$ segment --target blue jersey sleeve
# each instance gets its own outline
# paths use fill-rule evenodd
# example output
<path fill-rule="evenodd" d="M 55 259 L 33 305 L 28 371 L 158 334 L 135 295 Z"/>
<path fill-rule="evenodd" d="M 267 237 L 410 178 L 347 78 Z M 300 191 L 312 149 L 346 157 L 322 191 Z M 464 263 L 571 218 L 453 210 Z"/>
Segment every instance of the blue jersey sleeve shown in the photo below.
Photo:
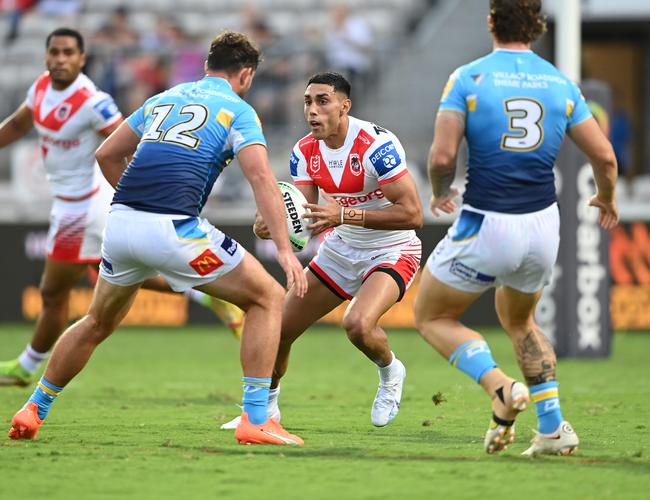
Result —
<path fill-rule="evenodd" d="M 574 83 L 571 83 L 572 91 L 572 102 L 573 100 L 572 108 L 569 114 L 568 119 L 567 128 L 577 125 L 592 116 L 592 114 L 585 99 L 580 90 Z"/>
<path fill-rule="evenodd" d="M 266 141 L 261 127 L 261 123 L 255 111 L 248 105 L 241 113 L 237 114 L 232 123 L 228 139 L 233 151 L 235 155 L 245 146 L 253 144 L 260 144 L 266 146 Z"/>
<path fill-rule="evenodd" d="M 450 77 L 444 88 L 440 103 L 439 110 L 451 110 L 460 112 L 465 114 L 467 110 L 466 96 L 461 76 L 461 71 L 459 67 Z"/>
<path fill-rule="evenodd" d="M 145 109 L 146 103 L 135 111 L 127 118 L 126 122 L 137 135 L 141 137 L 144 132 L 145 113 Z"/>

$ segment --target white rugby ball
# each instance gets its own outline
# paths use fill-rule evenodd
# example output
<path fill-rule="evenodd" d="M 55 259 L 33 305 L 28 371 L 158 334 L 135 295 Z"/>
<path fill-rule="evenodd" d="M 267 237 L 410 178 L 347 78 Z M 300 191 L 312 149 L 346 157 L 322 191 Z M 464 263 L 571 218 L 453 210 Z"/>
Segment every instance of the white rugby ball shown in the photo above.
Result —
<path fill-rule="evenodd" d="M 293 185 L 279 180 L 278 185 L 282 194 L 285 207 L 287 226 L 289 238 L 294 252 L 300 252 L 307 244 L 311 235 L 307 227 L 311 222 L 307 219 L 301 218 L 307 211 L 303 206 L 307 201 L 303 194 Z"/>

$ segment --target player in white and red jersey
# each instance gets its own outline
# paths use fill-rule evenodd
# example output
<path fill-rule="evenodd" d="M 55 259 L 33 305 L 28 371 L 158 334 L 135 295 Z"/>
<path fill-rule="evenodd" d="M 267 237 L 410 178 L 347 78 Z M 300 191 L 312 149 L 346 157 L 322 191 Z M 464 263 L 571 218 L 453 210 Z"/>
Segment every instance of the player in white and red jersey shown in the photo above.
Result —
<path fill-rule="evenodd" d="M 345 313 L 343 325 L 351 342 L 378 366 L 380 383 L 371 411 L 371 421 L 376 426 L 385 426 L 397 416 L 406 370 L 392 352 L 385 331 L 377 325 L 380 317 L 402 298 L 418 269 L 421 255 L 421 243 L 413 230 L 423 224 L 422 208 L 415 184 L 407 169 L 405 153 L 397 137 L 383 127 L 347 115 L 351 106 L 349 83 L 338 73 L 320 73 L 309 80 L 304 96 L 304 111 L 311 133 L 297 143 L 291 155 L 290 170 L 294 182 L 309 202 L 312 235 L 334 228 L 326 237 L 317 254 L 308 267 L 308 292 L 301 299 L 290 289 L 284 303 L 281 338 L 269 399 L 269 415 L 279 418 L 278 400 L 280 379 L 286 372 L 292 343 L 311 325 L 346 300 L 351 301 Z M 269 237 L 263 222 L 258 216 L 254 232 L 261 237 Z M 319 192 L 326 205 L 318 206 Z M 230 421 L 223 428 L 231 428 L 237 421 Z"/>
<path fill-rule="evenodd" d="M 97 167 L 94 155 L 100 136 L 108 136 L 122 121 L 122 116 L 109 95 L 98 90 L 81 71 L 85 61 L 83 37 L 76 31 L 62 27 L 54 31 L 47 37 L 45 62 L 48 71 L 39 77 L 29 90 L 26 101 L 9 117 L 0 124 L 0 147 L 6 146 L 26 135 L 34 125 L 38 134 L 49 183 L 54 196 L 47 242 L 47 258 L 40 286 L 43 305 L 31 342 L 17 360 L 0 363 L 0 384 L 26 385 L 62 331 L 67 321 L 69 295 L 72 288 L 87 271 L 88 264 L 97 264 L 100 259 L 101 236 L 112 191 Z"/>

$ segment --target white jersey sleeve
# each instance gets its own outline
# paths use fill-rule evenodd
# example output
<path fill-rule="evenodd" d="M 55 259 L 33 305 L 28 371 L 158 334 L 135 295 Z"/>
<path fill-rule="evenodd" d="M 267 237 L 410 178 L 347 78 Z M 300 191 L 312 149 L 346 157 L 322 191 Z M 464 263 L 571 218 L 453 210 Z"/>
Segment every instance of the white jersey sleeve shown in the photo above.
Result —
<path fill-rule="evenodd" d="M 389 131 L 377 127 L 378 132 L 376 140 L 366 152 L 363 161 L 364 167 L 369 174 L 377 178 L 379 184 L 385 184 L 393 181 L 407 173 L 406 156 L 405 151 L 397 137 Z"/>
<path fill-rule="evenodd" d="M 299 142 L 293 148 L 289 162 L 290 174 L 295 185 L 310 185 L 315 183 L 307 172 L 307 163 L 304 155 L 299 146 Z"/>
<path fill-rule="evenodd" d="M 27 92 L 26 97 L 24 104 L 31 110 L 33 110 L 34 106 L 35 90 L 36 86 L 36 82 L 34 82 L 30 87 Z"/>
<path fill-rule="evenodd" d="M 92 96 L 87 104 L 89 111 L 89 117 L 90 123 L 93 129 L 100 132 L 110 127 L 118 122 L 122 119 L 122 115 L 119 110 L 112 97 L 108 94 L 104 92 L 99 91 Z"/>

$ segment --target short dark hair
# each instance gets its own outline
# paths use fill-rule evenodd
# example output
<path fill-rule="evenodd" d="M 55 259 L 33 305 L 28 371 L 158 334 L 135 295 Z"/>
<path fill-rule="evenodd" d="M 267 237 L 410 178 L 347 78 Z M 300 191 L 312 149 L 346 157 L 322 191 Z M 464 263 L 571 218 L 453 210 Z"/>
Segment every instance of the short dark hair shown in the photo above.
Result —
<path fill-rule="evenodd" d="M 308 81 L 307 85 L 314 84 L 322 84 L 331 85 L 335 91 L 343 93 L 349 99 L 351 92 L 351 86 L 344 76 L 335 72 L 323 72 L 313 75 Z"/>
<path fill-rule="evenodd" d="M 534 41 L 546 31 L 546 17 L 542 13 L 542 4 L 541 0 L 490 0 L 490 15 L 492 22 L 492 32 L 498 41 L 507 43 L 512 42 L 532 43 Z"/>
<path fill-rule="evenodd" d="M 47 36 L 46 41 L 46 50 L 49 46 L 50 42 L 53 37 L 71 37 L 76 39 L 78 47 L 81 53 L 84 53 L 84 40 L 81 34 L 77 31 L 73 29 L 69 28 L 62 27 L 54 30 Z"/>
<path fill-rule="evenodd" d="M 210 70 L 219 70 L 229 73 L 234 73 L 244 68 L 249 68 L 256 69 L 262 59 L 260 50 L 254 42 L 246 35 L 242 33 L 227 30 L 215 37 L 211 43 L 210 49 L 207 60 L 207 68 Z"/>

